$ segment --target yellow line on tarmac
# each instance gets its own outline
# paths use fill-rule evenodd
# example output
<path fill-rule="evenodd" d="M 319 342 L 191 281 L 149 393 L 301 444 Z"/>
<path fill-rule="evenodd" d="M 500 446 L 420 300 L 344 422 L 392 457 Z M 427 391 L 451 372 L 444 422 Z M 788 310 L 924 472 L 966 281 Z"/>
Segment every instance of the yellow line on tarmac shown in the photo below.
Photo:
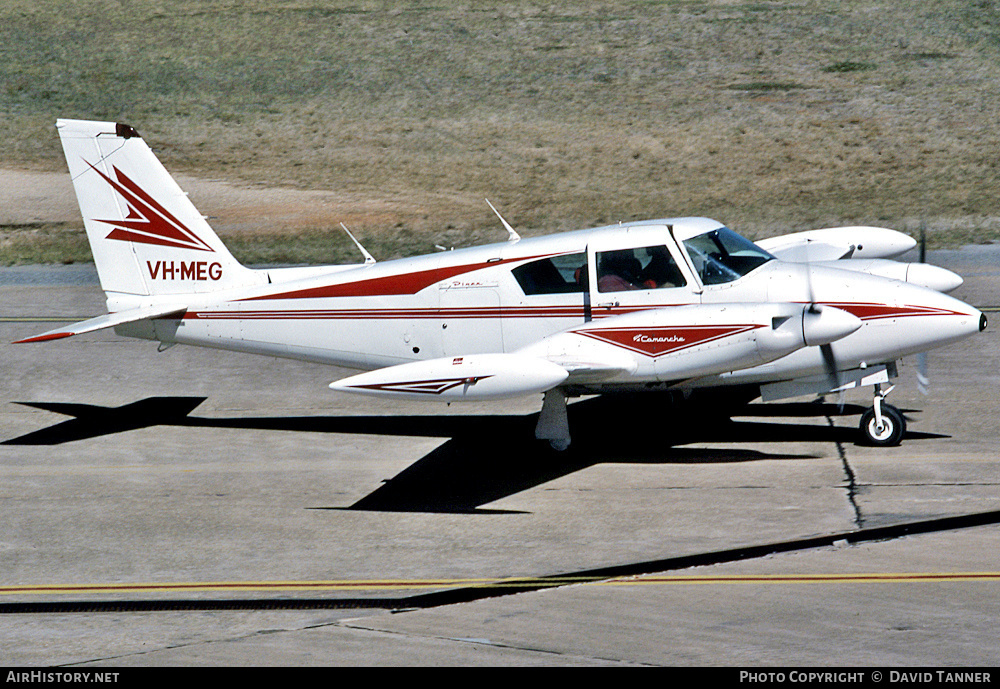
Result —
<path fill-rule="evenodd" d="M 175 593 L 219 592 L 224 593 L 253 592 L 292 593 L 296 592 L 373 591 L 446 588 L 458 586 L 475 587 L 484 586 L 501 588 L 550 587 L 569 585 L 630 586 L 670 585 L 799 584 L 939 583 L 948 582 L 987 582 L 1000 581 L 1000 572 L 911 572 L 901 573 L 772 574 L 758 575 L 663 575 L 604 580 L 597 580 L 592 577 L 528 578 L 495 579 L 481 578 L 399 579 L 304 581 L 189 582 L 90 584 L 0 585 L 0 595 Z"/>
<path fill-rule="evenodd" d="M 639 585 L 692 584 L 843 584 L 866 583 L 928 583 L 970 581 L 1000 581 L 1000 572 L 912 572 L 910 573 L 849 573 L 827 574 L 778 574 L 756 575 L 718 575 L 641 576 L 629 581 L 615 580 L 596 582 L 602 585 L 614 585 L 622 583 Z"/>

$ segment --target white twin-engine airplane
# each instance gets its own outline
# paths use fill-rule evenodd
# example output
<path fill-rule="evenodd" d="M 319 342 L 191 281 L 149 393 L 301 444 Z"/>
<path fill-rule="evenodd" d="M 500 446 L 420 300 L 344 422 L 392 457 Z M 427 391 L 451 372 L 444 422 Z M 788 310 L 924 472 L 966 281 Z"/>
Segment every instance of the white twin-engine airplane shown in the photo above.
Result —
<path fill-rule="evenodd" d="M 160 341 L 160 348 L 179 343 L 304 360 L 368 371 L 331 383 L 333 390 L 388 397 L 445 401 L 484 400 L 545 393 L 535 435 L 562 450 L 570 444 L 567 397 L 589 394 L 758 386 L 764 401 L 875 385 L 874 404 L 860 420 L 864 439 L 875 445 L 896 445 L 906 429 L 902 414 L 883 401 L 901 358 L 955 342 L 987 327 L 983 313 L 945 294 L 963 282 L 955 273 L 922 263 L 905 264 L 887 260 L 916 246 L 913 239 L 892 229 L 845 227 L 798 233 L 753 243 L 712 219 L 693 217 L 652 220 L 523 239 L 501 218 L 511 237 L 502 243 L 377 263 L 366 251 L 364 264 L 251 270 L 235 259 L 132 127 L 116 123 L 58 120 L 58 129 L 110 313 L 21 341 L 45 341 L 112 327 L 120 335 Z"/>

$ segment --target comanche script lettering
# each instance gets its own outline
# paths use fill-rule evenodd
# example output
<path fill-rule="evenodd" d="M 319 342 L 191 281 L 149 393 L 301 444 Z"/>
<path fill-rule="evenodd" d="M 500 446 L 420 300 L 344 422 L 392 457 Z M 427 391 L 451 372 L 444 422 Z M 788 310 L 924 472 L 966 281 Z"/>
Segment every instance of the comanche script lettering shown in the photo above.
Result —
<path fill-rule="evenodd" d="M 637 343 L 665 343 L 686 342 L 685 338 L 677 335 L 663 336 L 651 336 L 643 334 L 634 335 L 633 341 Z"/>

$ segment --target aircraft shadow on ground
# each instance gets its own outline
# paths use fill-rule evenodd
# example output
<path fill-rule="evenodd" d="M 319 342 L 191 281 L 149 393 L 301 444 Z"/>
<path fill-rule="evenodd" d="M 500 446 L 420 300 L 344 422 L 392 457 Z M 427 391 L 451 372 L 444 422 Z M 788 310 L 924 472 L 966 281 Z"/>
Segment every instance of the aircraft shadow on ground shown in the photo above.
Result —
<path fill-rule="evenodd" d="M 206 397 L 152 397 L 119 407 L 65 403 L 23 402 L 19 404 L 75 417 L 61 423 L 0 443 L 4 445 L 55 445 L 155 426 L 168 426 L 447 438 L 446 442 L 350 506 L 319 509 L 464 513 L 505 513 L 510 511 L 484 509 L 480 506 L 600 463 L 694 464 L 816 459 L 817 455 L 776 453 L 738 447 L 741 443 L 857 442 L 857 429 L 832 425 L 827 417 L 858 415 L 865 409 L 856 405 L 817 404 L 757 404 L 733 410 L 701 405 L 656 404 L 650 396 L 631 398 L 604 396 L 578 402 L 569 408 L 573 444 L 566 452 L 557 452 L 533 438 L 537 414 L 477 416 L 336 416 L 211 418 L 190 416 Z M 816 423 L 794 423 L 733 419 L 742 416 L 757 418 L 818 418 Z M 683 447 L 695 443 L 727 443 L 737 447 L 721 449 Z M 908 440 L 947 437 L 909 431 Z"/>

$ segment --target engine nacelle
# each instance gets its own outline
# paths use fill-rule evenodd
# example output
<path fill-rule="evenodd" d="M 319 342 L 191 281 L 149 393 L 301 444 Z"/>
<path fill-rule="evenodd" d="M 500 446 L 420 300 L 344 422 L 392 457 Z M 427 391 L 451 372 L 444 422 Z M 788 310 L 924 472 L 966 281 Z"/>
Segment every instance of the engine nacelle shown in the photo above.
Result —
<path fill-rule="evenodd" d="M 944 293 L 950 292 L 963 284 L 963 279 L 955 273 L 942 267 L 924 263 L 904 263 L 883 259 L 846 259 L 848 260 L 818 262 L 814 265 L 865 273 L 897 280 L 929 288 Z"/>
<path fill-rule="evenodd" d="M 861 327 L 861 320 L 847 312 L 828 306 L 812 310 L 809 305 L 786 303 L 762 303 L 758 304 L 708 304 L 671 307 L 606 318 L 570 329 L 523 349 L 521 353 L 559 363 L 570 371 L 571 382 L 577 382 L 581 376 L 593 377 L 593 371 L 608 371 L 599 382 L 673 381 L 728 372 L 760 365 L 778 359 L 806 346 L 828 343 L 846 336 Z"/>
<path fill-rule="evenodd" d="M 791 262 L 807 262 L 826 261 L 850 258 L 862 259 L 875 258 L 891 258 L 902 254 L 916 246 L 916 242 L 912 237 L 893 229 L 865 226 L 850 226 L 812 230 L 759 240 L 755 243 L 781 260 Z"/>

